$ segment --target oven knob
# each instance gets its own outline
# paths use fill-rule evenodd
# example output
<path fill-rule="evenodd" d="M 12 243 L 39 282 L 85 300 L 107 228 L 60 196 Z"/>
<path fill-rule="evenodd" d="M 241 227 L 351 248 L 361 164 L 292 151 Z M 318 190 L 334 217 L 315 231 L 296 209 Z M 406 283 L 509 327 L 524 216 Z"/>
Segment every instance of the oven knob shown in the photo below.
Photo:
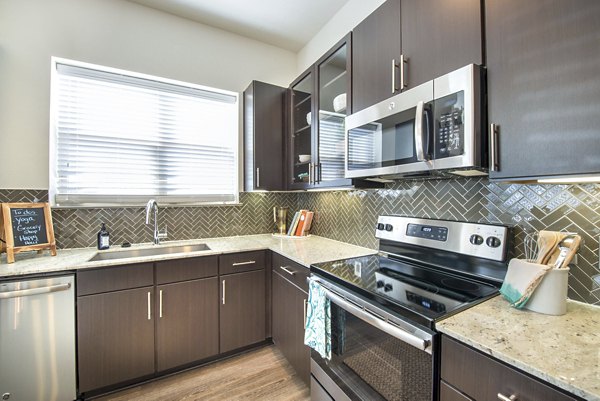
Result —
<path fill-rule="evenodd" d="M 474 245 L 481 245 L 484 241 L 483 237 L 479 235 L 475 234 L 474 234 L 470 236 L 470 243 Z"/>
<path fill-rule="evenodd" d="M 389 232 L 391 232 L 393 230 L 393 226 L 390 224 L 386 224 L 385 226 L 385 230 Z"/>
<path fill-rule="evenodd" d="M 384 228 L 385 227 L 383 223 L 378 223 L 376 227 L 377 230 L 383 230 Z"/>
<path fill-rule="evenodd" d="M 489 247 L 496 248 L 500 246 L 501 245 L 501 241 L 499 238 L 492 236 L 491 236 L 486 239 L 486 243 Z"/>
<path fill-rule="evenodd" d="M 389 283 L 384 285 L 384 291 L 387 292 L 392 291 L 393 288 L 391 284 L 390 285 Z"/>
<path fill-rule="evenodd" d="M 382 280 L 378 280 L 376 283 L 377 288 L 380 288 L 384 286 L 384 282 Z"/>

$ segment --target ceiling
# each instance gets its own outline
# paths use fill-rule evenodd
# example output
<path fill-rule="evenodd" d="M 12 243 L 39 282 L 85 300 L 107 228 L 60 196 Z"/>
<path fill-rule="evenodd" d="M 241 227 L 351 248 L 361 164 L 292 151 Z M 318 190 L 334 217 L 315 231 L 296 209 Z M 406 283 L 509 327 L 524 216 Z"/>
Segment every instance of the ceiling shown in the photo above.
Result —
<path fill-rule="evenodd" d="M 349 0 L 310 0 L 292 1 L 270 0 L 140 0 L 129 0 L 155 9 L 228 31 L 295 52 L 299 51 Z"/>

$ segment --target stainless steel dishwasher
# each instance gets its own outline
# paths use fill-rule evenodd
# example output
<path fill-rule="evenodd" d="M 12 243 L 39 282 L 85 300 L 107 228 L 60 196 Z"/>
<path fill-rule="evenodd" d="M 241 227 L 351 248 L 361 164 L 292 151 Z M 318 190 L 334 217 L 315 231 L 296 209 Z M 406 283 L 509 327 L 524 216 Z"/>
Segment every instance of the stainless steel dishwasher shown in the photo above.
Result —
<path fill-rule="evenodd" d="M 71 401 L 76 399 L 75 321 L 74 292 L 75 279 L 73 275 L 20 281 L 0 282 L 0 400 L 17 401 Z"/>

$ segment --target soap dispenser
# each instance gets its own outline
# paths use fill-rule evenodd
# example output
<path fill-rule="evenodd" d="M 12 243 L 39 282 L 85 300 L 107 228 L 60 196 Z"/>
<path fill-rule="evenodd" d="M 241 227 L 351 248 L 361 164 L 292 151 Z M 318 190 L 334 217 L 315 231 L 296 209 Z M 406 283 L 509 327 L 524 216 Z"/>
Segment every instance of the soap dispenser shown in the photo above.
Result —
<path fill-rule="evenodd" d="M 97 247 L 99 250 L 103 250 L 108 249 L 110 245 L 109 240 L 109 232 L 106 230 L 105 223 L 102 223 L 101 228 L 97 235 Z"/>

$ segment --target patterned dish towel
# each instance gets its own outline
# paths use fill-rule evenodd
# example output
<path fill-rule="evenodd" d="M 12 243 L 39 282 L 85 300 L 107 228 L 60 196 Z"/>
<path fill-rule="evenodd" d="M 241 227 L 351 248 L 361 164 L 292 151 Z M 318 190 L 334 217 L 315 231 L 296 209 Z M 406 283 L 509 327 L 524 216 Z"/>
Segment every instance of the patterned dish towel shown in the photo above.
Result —
<path fill-rule="evenodd" d="M 514 307 L 519 309 L 523 308 L 547 272 L 552 269 L 552 266 L 529 262 L 525 260 L 514 258 L 509 263 L 508 270 L 500 291 L 504 298 Z"/>
<path fill-rule="evenodd" d="M 313 280 L 309 281 L 309 295 L 306 314 L 306 321 L 304 343 L 319 353 L 324 358 L 331 360 L 331 312 L 330 301 L 326 296 L 325 289 Z"/>

